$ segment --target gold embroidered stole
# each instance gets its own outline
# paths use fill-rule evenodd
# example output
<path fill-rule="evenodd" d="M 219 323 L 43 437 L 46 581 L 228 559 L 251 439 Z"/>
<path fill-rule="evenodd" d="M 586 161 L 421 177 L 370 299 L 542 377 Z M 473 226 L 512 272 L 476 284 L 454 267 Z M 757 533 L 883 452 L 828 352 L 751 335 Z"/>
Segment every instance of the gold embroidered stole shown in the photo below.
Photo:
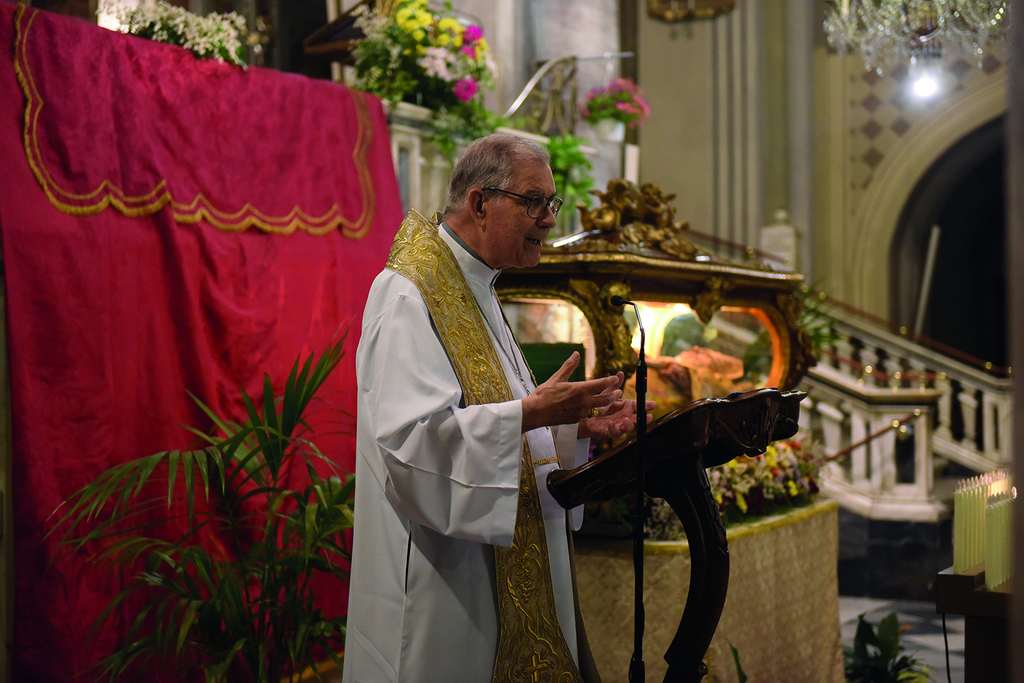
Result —
<path fill-rule="evenodd" d="M 512 547 L 494 547 L 498 602 L 499 638 L 492 680 L 496 683 L 528 683 L 543 681 L 558 683 L 580 683 L 581 678 L 558 622 L 551 579 L 543 519 L 530 450 L 524 437 L 522 445 L 518 507 Z M 455 370 L 467 405 L 512 401 L 513 395 L 487 331 L 481 312 L 452 252 L 439 235 L 437 227 L 415 211 L 410 211 L 395 238 L 386 266 L 406 277 L 418 288 Z"/>

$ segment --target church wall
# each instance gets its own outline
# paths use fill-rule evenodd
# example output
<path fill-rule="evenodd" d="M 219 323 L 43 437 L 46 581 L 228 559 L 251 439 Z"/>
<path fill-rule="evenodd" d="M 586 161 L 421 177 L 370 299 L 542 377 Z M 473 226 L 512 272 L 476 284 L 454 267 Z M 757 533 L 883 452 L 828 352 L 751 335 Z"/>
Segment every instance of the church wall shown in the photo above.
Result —
<path fill-rule="evenodd" d="M 530 76 L 525 54 L 528 38 L 526 28 L 527 3 L 520 0 L 505 0 L 501 3 L 490 0 L 457 0 L 452 4 L 455 10 L 468 14 L 481 22 L 499 68 L 494 92 L 487 95 L 486 100 L 489 107 L 495 111 L 504 112 Z"/>
<path fill-rule="evenodd" d="M 619 50 L 618 19 L 618 0 L 590 0 L 584 3 L 571 0 L 454 0 L 452 7 L 479 20 L 484 28 L 499 68 L 495 94 L 487 102 L 493 109 L 504 112 L 541 63 L 567 55 L 590 56 Z M 607 75 L 604 63 L 587 63 L 580 66 L 581 92 L 600 83 Z M 618 63 L 612 63 L 612 74 L 618 73 Z"/>
<path fill-rule="evenodd" d="M 949 53 L 945 60 L 948 88 L 924 105 L 906 96 L 910 81 L 905 69 L 881 76 L 866 72 L 859 55 L 840 57 L 828 49 L 822 27 L 822 4 L 796 0 L 739 1 L 736 10 L 716 19 L 669 25 L 647 17 L 646 3 L 637 2 L 638 81 L 652 103 L 652 117 L 640 131 L 640 178 L 677 194 L 678 215 L 696 230 L 756 247 L 759 227 L 771 222 L 776 209 L 786 209 L 800 239 L 799 267 L 813 284 L 837 298 L 879 316 L 888 317 L 890 290 L 889 251 L 901 212 L 913 188 L 934 160 L 964 135 L 1005 112 L 1005 68 L 1001 55 L 989 56 L 980 69 Z"/>
<path fill-rule="evenodd" d="M 951 54 L 944 59 L 947 89 L 928 102 L 915 101 L 908 93 L 910 82 L 906 69 L 897 69 L 883 77 L 865 70 L 860 57 L 835 55 L 819 40 L 814 52 L 814 165 L 816 169 L 814 189 L 814 260 L 818 284 L 837 298 L 879 316 L 889 318 L 890 281 L 889 254 L 901 213 L 913 189 L 934 161 L 966 134 L 1005 112 L 1005 66 L 997 56 L 989 56 L 980 70 Z"/>
<path fill-rule="evenodd" d="M 653 182 L 665 190 L 676 194 L 677 215 L 699 231 L 710 232 L 714 229 L 715 143 L 719 132 L 715 122 L 714 22 L 669 25 L 657 22 L 646 17 L 646 8 L 640 4 L 638 80 L 652 108 L 651 116 L 639 133 L 641 181 Z"/>
<path fill-rule="evenodd" d="M 764 109 L 773 112 L 769 120 L 777 120 L 784 104 L 773 94 L 761 100 L 766 76 L 774 88 L 782 75 L 777 50 L 767 60 L 762 37 L 764 23 L 778 27 L 780 1 L 738 2 L 734 11 L 714 19 L 670 25 L 647 17 L 646 3 L 638 3 L 638 81 L 652 105 L 652 116 L 639 133 L 641 181 L 650 181 L 677 195 L 678 217 L 689 222 L 693 229 L 743 244 L 757 244 L 758 230 L 767 218 L 763 191 L 767 144 L 775 163 L 784 163 L 785 138 L 774 133 L 764 138 Z M 773 205 L 787 192 L 784 172 L 767 186 Z"/>
<path fill-rule="evenodd" d="M 762 42 L 763 60 L 760 95 L 760 126 L 762 143 L 761 168 L 763 191 L 763 205 L 762 220 L 767 223 L 776 209 L 790 210 L 790 178 L 788 121 L 789 113 L 788 109 L 787 46 L 792 31 L 788 30 L 786 4 L 784 0 L 767 0 L 763 4 L 761 29 L 765 38 Z"/>
<path fill-rule="evenodd" d="M 619 51 L 619 0 L 589 0 L 585 2 L 570 0 L 455 0 L 453 7 L 476 18 L 484 27 L 499 69 L 495 92 L 487 96 L 488 106 L 501 113 L 505 112 L 540 65 L 547 61 L 570 55 L 586 58 Z M 606 83 L 620 73 L 620 62 L 616 59 L 583 59 L 577 66 L 578 99 L 582 100 L 589 89 Z M 591 138 L 590 143 L 595 150 L 591 157 L 594 176 L 600 187 L 610 178 L 622 176 L 621 150 L 611 145 L 595 144 Z M 576 133 L 587 139 L 592 137 L 587 124 L 580 124 Z"/>

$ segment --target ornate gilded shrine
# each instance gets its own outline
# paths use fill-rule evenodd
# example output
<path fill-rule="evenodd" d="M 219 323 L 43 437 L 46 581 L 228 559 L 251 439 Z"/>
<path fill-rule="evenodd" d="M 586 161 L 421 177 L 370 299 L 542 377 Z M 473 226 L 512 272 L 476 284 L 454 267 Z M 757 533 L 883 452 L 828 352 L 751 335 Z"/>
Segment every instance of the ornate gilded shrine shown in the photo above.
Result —
<path fill-rule="evenodd" d="M 584 346 L 588 378 L 623 370 L 629 377 L 636 363 L 639 336 L 633 310 L 611 304 L 613 294 L 638 302 L 646 333 L 646 353 L 649 365 L 649 397 L 657 400 L 659 415 L 698 399 L 763 387 L 794 388 L 813 361 L 809 340 L 798 324 L 802 313 L 802 275 L 774 271 L 760 264 L 722 262 L 694 244 L 688 236 L 688 224 L 677 219 L 669 196 L 650 183 L 637 187 L 624 180 L 612 180 L 594 209 L 581 209 L 583 231 L 545 247 L 537 268 L 506 271 L 497 284 L 516 337 L 528 349 L 534 344 L 576 343 Z"/>

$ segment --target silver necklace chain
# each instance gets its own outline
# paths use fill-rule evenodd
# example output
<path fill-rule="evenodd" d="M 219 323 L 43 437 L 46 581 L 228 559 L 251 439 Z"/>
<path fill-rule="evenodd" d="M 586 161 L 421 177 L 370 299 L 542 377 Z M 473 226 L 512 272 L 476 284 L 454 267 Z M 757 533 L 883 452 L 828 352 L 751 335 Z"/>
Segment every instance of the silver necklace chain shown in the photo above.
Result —
<path fill-rule="evenodd" d="M 502 327 L 504 340 L 509 345 L 507 349 L 478 302 L 477 303 L 485 322 L 497 341 L 499 347 L 512 367 L 513 371 L 520 383 L 526 393 L 529 394 L 531 390 L 525 379 L 518 360 L 513 341 L 509 334 L 509 327 L 507 319 L 499 303 L 498 307 L 501 313 L 504 324 Z M 491 303 L 493 308 L 494 303 L 497 298 L 492 285 L 490 291 L 493 297 Z"/>

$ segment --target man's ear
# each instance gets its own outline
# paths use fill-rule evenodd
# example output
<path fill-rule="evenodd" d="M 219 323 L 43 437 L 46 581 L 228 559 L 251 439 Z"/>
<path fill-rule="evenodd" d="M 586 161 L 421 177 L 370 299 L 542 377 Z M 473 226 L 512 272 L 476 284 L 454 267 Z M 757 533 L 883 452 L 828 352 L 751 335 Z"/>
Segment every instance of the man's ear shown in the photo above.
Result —
<path fill-rule="evenodd" d="M 484 192 L 478 189 L 471 189 L 467 196 L 467 202 L 468 202 L 471 214 L 476 218 L 483 218 L 486 212 L 484 205 Z"/>

